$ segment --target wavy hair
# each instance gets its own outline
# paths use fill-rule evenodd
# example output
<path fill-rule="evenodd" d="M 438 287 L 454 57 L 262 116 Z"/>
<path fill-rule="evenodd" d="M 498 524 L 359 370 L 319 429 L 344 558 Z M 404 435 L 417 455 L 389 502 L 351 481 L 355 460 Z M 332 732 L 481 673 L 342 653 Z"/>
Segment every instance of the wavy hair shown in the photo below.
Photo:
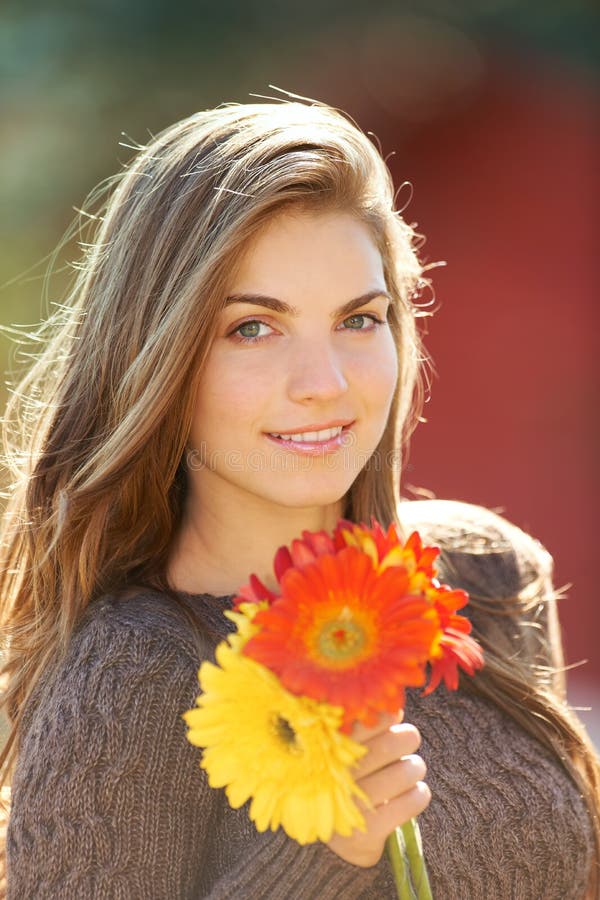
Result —
<path fill-rule="evenodd" d="M 387 287 L 393 298 L 389 320 L 400 360 L 398 387 L 386 430 L 376 451 L 379 459 L 393 460 L 387 479 L 374 467 L 364 466 L 346 498 L 346 515 L 388 519 L 399 492 L 400 459 L 396 455 L 415 425 L 423 386 L 419 377 L 423 355 L 415 322 L 415 294 L 426 281 L 415 251 L 415 234 L 395 209 L 392 176 L 374 145 L 345 115 L 325 105 L 290 102 L 252 104 L 231 104 L 195 114 L 162 132 L 138 152 L 126 169 L 90 196 L 86 215 L 93 228 L 68 299 L 37 333 L 44 349 L 15 389 L 3 419 L 4 458 L 12 477 L 2 528 L 0 555 L 1 622 L 4 640 L 5 707 L 13 726 L 2 760 L 17 746 L 21 709 L 43 671 L 64 650 L 85 608 L 97 595 L 144 584 L 168 591 L 165 568 L 182 515 L 186 491 L 185 453 L 197 384 L 214 335 L 214 326 L 243 247 L 274 214 L 288 207 L 349 211 L 367 224 L 382 256 Z"/>
<path fill-rule="evenodd" d="M 368 226 L 382 258 L 387 288 L 393 297 L 388 321 L 398 349 L 399 378 L 386 429 L 374 454 L 387 465 L 363 467 L 347 494 L 343 515 L 356 521 L 397 522 L 402 452 L 419 417 L 426 383 L 426 361 L 415 319 L 427 312 L 419 297 L 429 283 L 418 257 L 419 237 L 396 209 L 392 177 L 378 149 L 348 116 L 322 103 L 288 102 L 230 104 L 197 113 L 163 131 L 138 151 L 127 168 L 91 194 L 87 201 L 84 253 L 68 297 L 37 332 L 43 348 L 12 394 L 3 421 L 4 458 L 11 477 L 0 537 L 0 619 L 3 641 L 4 706 L 12 729 L 0 758 L 3 781 L 8 781 L 18 750 L 23 711 L 43 672 L 63 654 L 87 605 L 100 595 L 137 586 L 157 588 L 178 599 L 166 576 L 167 562 L 182 518 L 187 488 L 185 454 L 197 386 L 214 336 L 214 326 L 245 245 L 275 213 L 290 208 L 348 211 Z M 530 677 L 529 694 L 513 683 L 507 662 L 488 669 L 493 697 L 538 737 L 541 731 L 557 754 L 587 765 L 570 767 L 593 809 L 591 752 L 566 714 L 553 714 L 552 722 L 539 719 L 539 692 Z"/>

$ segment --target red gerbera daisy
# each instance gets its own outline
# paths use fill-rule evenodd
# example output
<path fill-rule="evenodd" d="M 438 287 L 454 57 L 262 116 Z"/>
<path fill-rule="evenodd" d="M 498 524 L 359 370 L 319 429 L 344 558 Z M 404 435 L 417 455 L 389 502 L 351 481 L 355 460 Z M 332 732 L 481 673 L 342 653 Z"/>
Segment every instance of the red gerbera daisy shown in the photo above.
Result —
<path fill-rule="evenodd" d="M 281 582 L 284 573 L 290 568 L 300 569 L 305 565 L 315 560 L 319 555 L 328 554 L 335 554 L 336 549 L 332 539 L 325 531 L 313 532 L 306 530 L 302 532 L 302 539 L 294 539 L 290 547 L 282 546 L 276 552 L 273 566 L 277 581 Z M 266 601 L 270 604 L 276 599 L 277 595 L 270 591 L 256 575 L 252 573 L 249 584 L 240 588 L 233 602 L 237 610 L 241 603 Z"/>
<path fill-rule="evenodd" d="M 233 600 L 234 608 L 239 610 L 241 604 L 246 603 L 260 603 L 265 601 L 269 604 L 275 600 L 277 595 L 270 591 L 255 574 L 251 574 L 249 583 L 241 587 Z"/>
<path fill-rule="evenodd" d="M 431 661 L 431 677 L 424 694 L 429 694 L 443 681 L 448 689 L 455 691 L 458 687 L 458 668 L 462 669 L 471 675 L 483 666 L 483 658 L 480 646 L 469 636 L 472 629 L 470 621 L 463 616 L 457 615 L 456 611 L 468 603 L 468 595 L 463 590 L 452 590 L 444 585 L 432 589 L 429 593 L 438 613 L 442 632 L 438 647 Z"/>

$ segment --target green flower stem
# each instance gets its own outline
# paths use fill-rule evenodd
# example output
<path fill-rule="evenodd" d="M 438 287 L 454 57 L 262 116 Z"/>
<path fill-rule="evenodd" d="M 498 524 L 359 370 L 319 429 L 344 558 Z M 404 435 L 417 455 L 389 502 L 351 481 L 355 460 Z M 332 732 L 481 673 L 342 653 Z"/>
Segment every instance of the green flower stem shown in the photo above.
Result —
<path fill-rule="evenodd" d="M 430 884 L 424 858 L 420 830 L 416 818 L 413 818 L 402 827 L 407 856 L 409 864 L 412 882 L 416 893 L 417 900 L 433 900 Z"/>
<path fill-rule="evenodd" d="M 386 850 L 394 876 L 398 896 L 398 900 L 433 900 L 422 850 L 421 834 L 415 817 L 403 826 L 395 830 L 386 840 Z"/>
<path fill-rule="evenodd" d="M 415 896 L 411 883 L 409 870 L 407 864 L 405 843 L 402 829 L 398 827 L 386 839 L 385 847 L 389 862 L 393 873 L 397 894 L 398 900 L 416 900 Z"/>

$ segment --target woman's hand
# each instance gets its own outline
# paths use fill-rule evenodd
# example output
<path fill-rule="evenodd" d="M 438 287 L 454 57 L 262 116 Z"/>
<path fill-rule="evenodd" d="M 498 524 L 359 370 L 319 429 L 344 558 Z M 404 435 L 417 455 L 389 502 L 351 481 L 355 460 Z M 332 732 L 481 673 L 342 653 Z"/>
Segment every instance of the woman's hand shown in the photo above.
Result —
<path fill-rule="evenodd" d="M 402 717 L 402 712 L 398 717 L 383 715 L 376 727 L 368 729 L 357 723 L 350 734 L 357 741 L 365 745 L 368 751 L 357 766 L 355 779 L 357 784 L 368 795 L 374 809 L 369 810 L 358 801 L 365 818 L 366 832 L 355 830 L 349 838 L 334 835 L 327 845 L 334 852 L 343 859 L 358 866 L 366 867 L 374 865 L 381 857 L 387 836 L 398 826 L 402 825 L 425 809 L 431 798 L 430 790 L 423 781 L 426 771 L 425 762 L 415 752 L 420 745 L 421 738 L 417 728 L 409 724 L 400 724 Z"/>

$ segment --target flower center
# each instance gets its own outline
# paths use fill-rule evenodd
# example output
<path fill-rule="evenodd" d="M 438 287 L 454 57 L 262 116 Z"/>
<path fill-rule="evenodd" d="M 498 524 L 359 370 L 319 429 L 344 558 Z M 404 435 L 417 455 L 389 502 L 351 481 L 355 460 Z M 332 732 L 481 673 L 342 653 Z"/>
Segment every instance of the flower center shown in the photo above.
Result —
<path fill-rule="evenodd" d="M 273 717 L 273 726 L 277 739 L 284 745 L 285 749 L 297 753 L 300 749 L 297 739 L 296 733 L 288 721 L 280 714 L 276 713 Z"/>
<path fill-rule="evenodd" d="M 318 640 L 319 649 L 322 654 L 333 661 L 343 661 L 356 658 L 365 646 L 366 636 L 362 627 L 348 614 L 348 610 L 343 610 L 339 617 L 325 624 L 320 632 Z"/>

